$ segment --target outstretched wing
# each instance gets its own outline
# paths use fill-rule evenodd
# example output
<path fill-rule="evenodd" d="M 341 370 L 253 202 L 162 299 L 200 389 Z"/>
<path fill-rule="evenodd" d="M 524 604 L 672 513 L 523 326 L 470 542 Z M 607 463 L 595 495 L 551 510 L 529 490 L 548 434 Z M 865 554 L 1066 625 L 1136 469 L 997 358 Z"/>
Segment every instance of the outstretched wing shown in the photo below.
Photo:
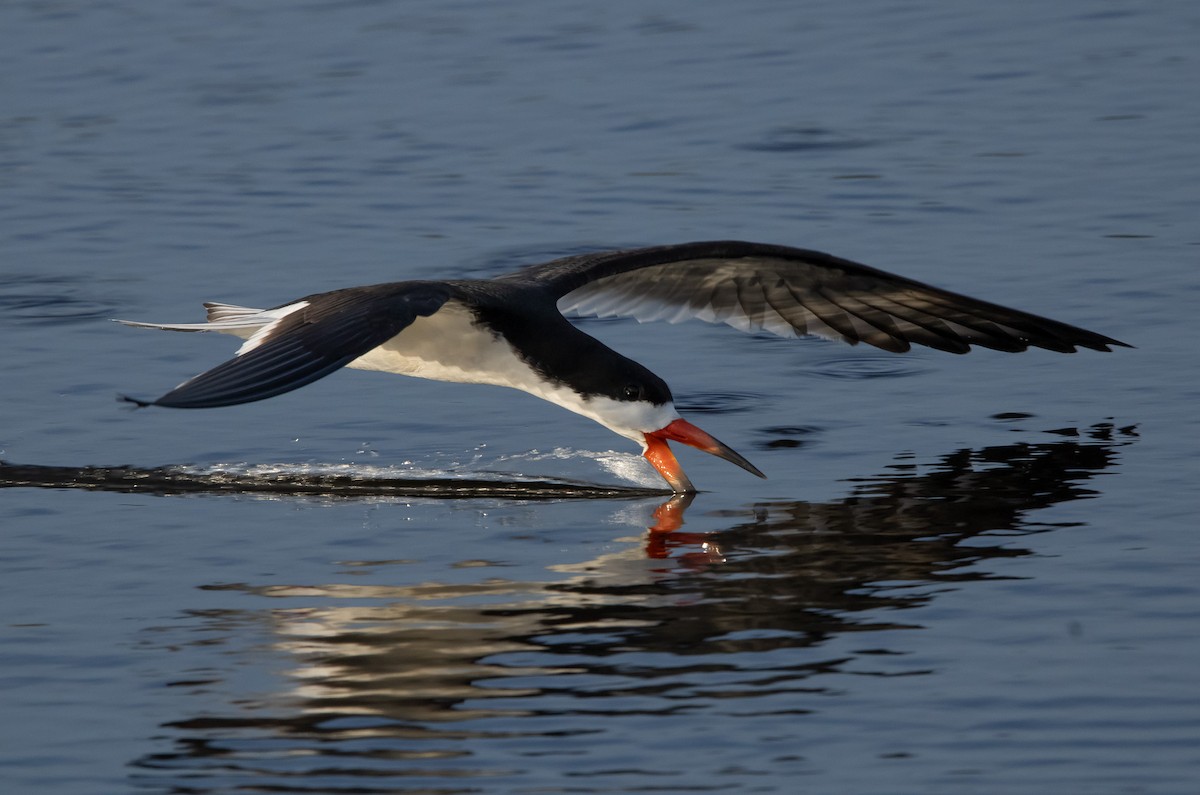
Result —
<path fill-rule="evenodd" d="M 207 327 L 203 324 L 130 324 L 174 330 L 214 330 L 234 333 L 255 329 L 233 359 L 186 381 L 153 402 L 127 398 L 136 404 L 183 408 L 220 407 L 265 399 L 302 387 L 342 367 L 403 331 L 418 317 L 432 315 L 450 298 L 450 287 L 437 282 L 408 282 L 347 289 L 315 295 L 258 314 L 258 325 L 248 311 L 223 315 Z"/>
<path fill-rule="evenodd" d="M 1103 351 L 1127 344 L 1071 325 L 961 295 L 820 252 L 739 241 L 714 241 L 571 256 L 500 277 L 509 281 L 540 283 L 554 295 L 563 314 L 632 317 L 640 321 L 661 320 L 676 322 L 690 318 L 727 324 L 745 331 L 763 330 L 787 337 L 811 334 L 855 344 L 862 342 L 890 351 L 906 352 L 913 343 L 955 353 L 967 353 L 973 344 L 1003 351 L 1021 351 L 1033 346 L 1061 352 L 1074 352 L 1077 346 Z"/>

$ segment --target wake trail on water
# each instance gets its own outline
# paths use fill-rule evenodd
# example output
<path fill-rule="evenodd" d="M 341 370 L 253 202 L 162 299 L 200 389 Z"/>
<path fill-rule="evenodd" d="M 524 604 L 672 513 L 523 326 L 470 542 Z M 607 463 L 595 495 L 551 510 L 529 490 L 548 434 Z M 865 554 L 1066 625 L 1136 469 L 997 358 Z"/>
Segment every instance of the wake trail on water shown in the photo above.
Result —
<path fill-rule="evenodd" d="M 0 461 L 0 488 L 22 487 L 151 493 L 160 495 L 221 493 L 340 498 L 461 498 L 556 499 L 623 498 L 665 494 L 666 490 L 638 455 L 614 452 L 579 451 L 559 447 L 549 452 L 531 451 L 487 460 L 477 453 L 469 461 L 430 466 L 411 461 L 383 466 L 359 463 L 264 463 L 230 462 L 201 465 L 172 465 L 156 467 L 116 466 L 63 466 L 25 465 Z M 597 473 L 623 482 L 611 484 L 591 482 Z M 549 469 L 557 473 L 551 476 L 525 474 Z"/>

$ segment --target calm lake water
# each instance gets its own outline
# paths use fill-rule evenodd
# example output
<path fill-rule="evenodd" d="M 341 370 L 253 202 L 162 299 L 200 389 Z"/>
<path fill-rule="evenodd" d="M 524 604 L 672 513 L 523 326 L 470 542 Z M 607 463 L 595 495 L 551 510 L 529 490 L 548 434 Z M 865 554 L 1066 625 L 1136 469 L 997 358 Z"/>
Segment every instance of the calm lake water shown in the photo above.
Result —
<path fill-rule="evenodd" d="M 1200 376 L 1194 342 L 1200 266 L 1200 6 L 1189 2 L 732 3 L 340 2 L 272 4 L 119 1 L 0 3 L 0 326 L 5 340 L 0 402 L 0 736 L 0 789 L 7 793 L 863 793 L 1196 793 L 1200 778 L 1200 546 L 1197 541 Z M 585 328 L 670 381 L 684 413 L 763 468 L 766 482 L 700 453 L 681 458 L 700 489 L 675 534 L 649 534 L 663 496 L 529 492 L 449 498 L 409 492 L 247 491 L 275 472 L 333 482 L 522 481 L 656 486 L 631 444 L 588 421 L 516 392 L 347 371 L 273 401 L 216 411 L 129 410 L 115 395 L 153 396 L 232 354 L 230 339 L 117 327 L 109 318 L 197 321 L 203 299 L 266 306 L 325 289 L 399 279 L 492 274 L 569 252 L 710 238 L 740 238 L 815 248 L 1093 329 L 1137 346 L 1108 354 L 886 353 L 814 340 L 759 339 L 719 327 L 588 321 Z M 199 490 L 162 481 L 185 466 Z"/>

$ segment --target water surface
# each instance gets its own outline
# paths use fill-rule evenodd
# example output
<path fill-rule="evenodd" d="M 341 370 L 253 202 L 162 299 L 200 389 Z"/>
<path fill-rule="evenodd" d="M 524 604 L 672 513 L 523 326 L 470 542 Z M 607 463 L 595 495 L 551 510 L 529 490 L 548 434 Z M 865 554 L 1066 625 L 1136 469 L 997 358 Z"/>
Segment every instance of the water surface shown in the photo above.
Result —
<path fill-rule="evenodd" d="M 307 3 L 290 6 L 119 2 L 0 5 L 0 309 L 6 377 L 0 381 L 0 607 L 0 783 L 6 793 L 448 792 L 1191 793 L 1200 774 L 1195 499 L 1199 388 L 1190 320 L 1197 302 L 1197 11 L 1189 4 L 774 4 Z M 681 460 L 704 494 L 672 506 L 629 444 L 599 426 L 521 394 L 346 371 L 274 401 L 211 412 L 130 411 L 117 394 L 155 395 L 231 354 L 230 339 L 123 329 L 108 318 L 196 321 L 203 299 L 269 307 L 322 289 L 410 278 L 494 274 L 568 252 L 712 238 L 740 238 L 812 247 L 1090 328 L 1138 346 L 1108 354 L 884 352 L 741 335 L 726 328 L 586 320 L 584 328 L 664 376 L 686 414 L 764 469 L 766 482 L 698 453 Z M 432 480 L 475 492 L 430 494 L 404 484 Z M 648 532 L 666 516 L 684 523 L 672 534 Z"/>

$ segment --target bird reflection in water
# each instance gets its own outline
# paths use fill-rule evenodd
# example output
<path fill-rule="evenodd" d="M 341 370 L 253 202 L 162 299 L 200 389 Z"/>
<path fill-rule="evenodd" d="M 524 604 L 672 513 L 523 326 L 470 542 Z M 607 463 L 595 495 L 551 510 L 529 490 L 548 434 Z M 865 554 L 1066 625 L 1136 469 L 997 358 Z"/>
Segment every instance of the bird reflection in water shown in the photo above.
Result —
<path fill-rule="evenodd" d="M 512 755 L 510 742 L 546 743 L 583 765 L 598 739 L 654 717 L 758 714 L 802 720 L 838 690 L 827 674 L 894 676 L 926 673 L 908 669 L 887 630 L 921 629 L 901 612 L 933 602 L 947 585 L 997 577 L 986 561 L 1031 554 L 1012 538 L 1053 529 L 1031 513 L 1094 495 L 1087 482 L 1116 463 L 1116 449 L 1132 436 L 1104 424 L 1049 443 L 1022 443 L 954 452 L 919 473 L 912 466 L 857 482 L 848 497 L 826 503 L 769 501 L 714 513 L 726 526 L 718 532 L 690 534 L 680 529 L 688 499 L 660 505 L 646 550 L 655 559 L 673 555 L 674 566 L 648 560 L 632 545 L 578 562 L 556 564 L 537 582 L 480 576 L 468 582 L 426 582 L 403 586 L 227 584 L 207 588 L 274 598 L 270 608 L 199 613 L 190 633 L 223 647 L 253 627 L 268 627 L 271 645 L 290 667 L 284 692 L 225 695 L 219 677 L 239 675 L 228 650 L 197 701 L 198 713 L 170 723 L 173 748 L 137 760 L 136 767 L 157 778 L 179 776 L 180 791 L 207 793 L 204 776 L 211 774 L 214 787 L 291 791 L 301 780 L 307 792 L 389 777 L 412 788 L 385 791 L 475 791 L 489 777 L 536 782 L 537 754 Z M 875 633 L 870 640 L 824 648 L 847 633 Z M 278 602 L 296 598 L 296 609 Z"/>

